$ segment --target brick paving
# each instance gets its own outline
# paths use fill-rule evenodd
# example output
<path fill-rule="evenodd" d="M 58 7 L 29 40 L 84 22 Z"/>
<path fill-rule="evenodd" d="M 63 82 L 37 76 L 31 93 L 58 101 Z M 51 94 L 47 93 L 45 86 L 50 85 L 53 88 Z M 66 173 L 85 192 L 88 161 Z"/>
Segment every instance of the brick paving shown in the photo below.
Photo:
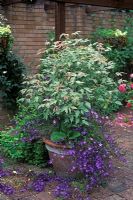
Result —
<path fill-rule="evenodd" d="M 111 133 L 115 138 L 120 147 L 124 150 L 126 159 L 127 159 L 127 164 L 120 163 L 116 163 L 117 169 L 116 167 L 116 172 L 112 175 L 111 179 L 108 184 L 108 186 L 104 189 L 99 189 L 97 193 L 93 193 L 92 196 L 92 200 L 133 200 L 133 126 L 127 126 L 124 124 L 120 126 L 119 127 L 119 124 L 115 125 L 109 130 Z M 121 113 L 125 113 L 128 117 L 129 111 L 131 116 L 133 116 L 133 111 L 130 111 L 126 109 Z"/>

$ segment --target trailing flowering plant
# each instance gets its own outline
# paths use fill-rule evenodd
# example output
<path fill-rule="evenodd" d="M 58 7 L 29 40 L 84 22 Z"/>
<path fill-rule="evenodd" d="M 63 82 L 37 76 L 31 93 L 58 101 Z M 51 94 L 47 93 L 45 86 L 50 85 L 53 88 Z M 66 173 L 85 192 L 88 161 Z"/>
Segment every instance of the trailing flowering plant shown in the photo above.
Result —
<path fill-rule="evenodd" d="M 37 177 L 33 182 L 32 187 L 35 191 L 40 192 L 44 190 L 47 185 L 53 181 L 57 183 L 56 187 L 53 189 L 53 193 L 56 198 L 60 198 L 64 200 L 72 199 L 73 195 L 73 191 L 76 191 L 75 199 L 80 200 L 90 200 L 89 195 L 93 188 L 97 187 L 100 185 L 104 185 L 113 169 L 113 158 L 116 157 L 123 161 L 124 159 L 113 138 L 103 129 L 103 125 L 106 119 L 101 118 L 94 110 L 90 110 L 90 111 L 86 113 L 86 117 L 89 121 L 89 118 L 95 120 L 101 129 L 94 133 L 92 133 L 92 129 L 90 130 L 85 129 L 82 127 L 77 127 L 76 130 L 80 132 L 82 136 L 80 139 L 80 141 L 67 152 L 67 155 L 73 156 L 73 164 L 71 169 L 71 173 L 75 171 L 82 174 L 82 180 L 73 180 L 73 178 L 62 178 L 55 176 L 50 176 L 47 174 L 42 174 Z"/>
<path fill-rule="evenodd" d="M 130 74 L 130 83 L 129 81 L 126 85 L 125 83 L 121 84 L 120 84 L 118 88 L 121 93 L 125 93 L 125 97 L 126 95 L 125 99 L 127 102 L 126 106 L 129 108 L 133 108 L 133 74 Z"/>

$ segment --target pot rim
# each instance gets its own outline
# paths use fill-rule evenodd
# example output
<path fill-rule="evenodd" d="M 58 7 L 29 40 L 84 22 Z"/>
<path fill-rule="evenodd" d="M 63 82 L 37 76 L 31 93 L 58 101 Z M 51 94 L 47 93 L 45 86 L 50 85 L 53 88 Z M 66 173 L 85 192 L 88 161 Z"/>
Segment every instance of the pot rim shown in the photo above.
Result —
<path fill-rule="evenodd" d="M 48 139 L 44 138 L 43 137 L 43 142 L 49 146 L 51 146 L 53 148 L 68 149 L 69 151 L 71 148 L 72 147 L 60 144 L 57 144 Z"/>

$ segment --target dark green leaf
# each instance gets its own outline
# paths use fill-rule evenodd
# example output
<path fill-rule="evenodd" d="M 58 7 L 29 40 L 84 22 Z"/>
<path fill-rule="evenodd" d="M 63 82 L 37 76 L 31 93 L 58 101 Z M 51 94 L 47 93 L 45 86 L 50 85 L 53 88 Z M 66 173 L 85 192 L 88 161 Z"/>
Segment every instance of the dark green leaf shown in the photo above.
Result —
<path fill-rule="evenodd" d="M 66 134 L 63 132 L 53 132 L 51 135 L 50 139 L 55 142 L 58 142 L 64 140 L 66 138 Z"/>
<path fill-rule="evenodd" d="M 69 135 L 69 139 L 75 139 L 81 136 L 80 132 L 70 132 Z"/>

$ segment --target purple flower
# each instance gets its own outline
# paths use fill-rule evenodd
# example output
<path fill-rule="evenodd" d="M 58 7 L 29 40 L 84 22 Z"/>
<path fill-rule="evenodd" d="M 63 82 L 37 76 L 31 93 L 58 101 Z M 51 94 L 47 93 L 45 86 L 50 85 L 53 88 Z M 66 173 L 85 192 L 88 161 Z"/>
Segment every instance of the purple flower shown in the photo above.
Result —
<path fill-rule="evenodd" d="M 97 169 L 101 169 L 103 167 L 104 163 L 102 159 L 101 160 L 101 156 L 100 158 L 96 159 L 96 167 Z"/>
<path fill-rule="evenodd" d="M 40 174 L 33 183 L 32 186 L 33 190 L 37 192 L 42 192 L 45 188 L 46 184 L 50 181 L 50 178 L 48 174 Z"/>
<path fill-rule="evenodd" d="M 59 197 L 64 199 L 65 200 L 69 199 L 71 195 L 71 188 L 69 184 L 67 182 L 63 181 L 63 182 L 57 185 L 54 191 L 54 193 L 55 197 Z"/>
<path fill-rule="evenodd" d="M 89 133 L 88 132 L 84 130 L 84 131 L 81 132 L 82 135 L 85 136 Z"/>
<path fill-rule="evenodd" d="M 12 195 L 14 193 L 14 189 L 10 186 L 0 183 L 0 192 L 4 193 L 6 195 Z"/>
<path fill-rule="evenodd" d="M 28 141 L 26 137 L 22 137 L 24 138 L 21 138 L 21 141 L 25 143 L 26 142 Z"/>
<path fill-rule="evenodd" d="M 11 175 L 11 172 L 7 170 L 0 169 L 0 178 L 5 177 Z"/>
<path fill-rule="evenodd" d="M 90 199 L 92 198 L 88 197 L 84 200 L 92 200 Z"/>

